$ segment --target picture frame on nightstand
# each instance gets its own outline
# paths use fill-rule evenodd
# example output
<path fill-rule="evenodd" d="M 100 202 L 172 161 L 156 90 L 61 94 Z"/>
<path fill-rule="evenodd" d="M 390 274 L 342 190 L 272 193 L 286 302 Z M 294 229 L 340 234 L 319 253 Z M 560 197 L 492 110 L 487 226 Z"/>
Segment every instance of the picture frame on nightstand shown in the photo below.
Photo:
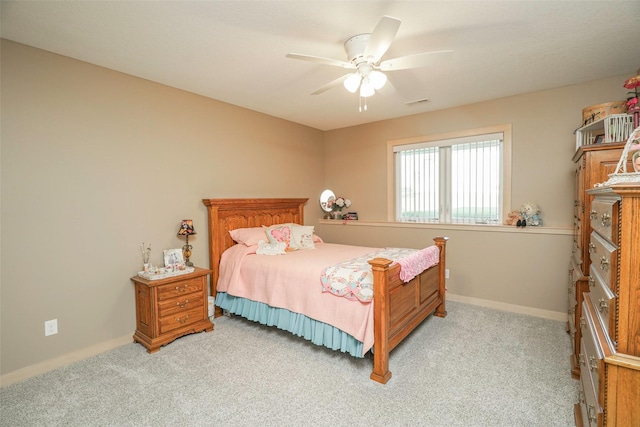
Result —
<path fill-rule="evenodd" d="M 184 260 L 183 256 L 182 249 L 168 249 L 164 251 L 164 263 L 165 267 L 174 265 L 179 264 L 184 264 Z"/>

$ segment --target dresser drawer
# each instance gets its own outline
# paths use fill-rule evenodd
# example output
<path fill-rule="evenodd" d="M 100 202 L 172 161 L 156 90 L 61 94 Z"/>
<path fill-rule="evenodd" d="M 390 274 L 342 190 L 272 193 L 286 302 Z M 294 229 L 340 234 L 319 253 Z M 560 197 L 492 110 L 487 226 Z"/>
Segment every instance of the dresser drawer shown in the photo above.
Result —
<path fill-rule="evenodd" d="M 615 341 L 616 339 L 614 335 L 615 329 L 611 327 L 615 321 L 615 312 L 616 296 L 609 287 L 605 284 L 596 267 L 592 264 L 590 268 L 590 274 L 589 278 L 590 288 L 589 296 L 593 306 L 596 310 L 596 314 L 604 330 L 609 336 L 611 340 Z"/>
<path fill-rule="evenodd" d="M 609 288 L 614 288 L 615 284 L 617 267 L 617 247 L 613 245 L 596 232 L 594 230 L 591 234 L 589 246 L 590 257 L 592 266 L 595 266 L 603 280 Z"/>
<path fill-rule="evenodd" d="M 194 279 L 189 279 L 170 284 L 159 286 L 158 291 L 158 297 L 159 301 L 181 296 L 195 292 L 202 292 L 204 289 L 204 280 L 201 278 L 192 278 Z"/>
<path fill-rule="evenodd" d="M 603 367 L 603 357 L 601 348 L 597 344 L 598 342 L 595 330 L 595 322 L 598 320 L 592 317 L 593 313 L 590 309 L 589 304 L 586 300 L 583 304 L 583 315 L 581 319 L 581 328 L 582 336 L 580 357 L 581 375 L 584 384 L 586 375 L 587 376 L 598 396 L 600 388 L 599 379 L 599 374 Z"/>
<path fill-rule="evenodd" d="M 592 228 L 597 231 L 608 240 L 613 242 L 617 242 L 617 210 L 615 206 L 617 202 L 615 199 L 601 199 L 595 199 L 592 203 L 590 215 L 591 223 Z"/>
<path fill-rule="evenodd" d="M 588 367 L 587 357 L 585 354 L 584 344 L 580 353 L 580 376 L 581 388 L 583 393 L 582 412 L 583 426 L 598 427 L 598 420 L 603 420 L 603 412 L 597 400 L 597 392 L 596 387 L 592 380 L 590 369 Z M 600 421 L 600 425 L 602 425 L 602 421 Z"/>

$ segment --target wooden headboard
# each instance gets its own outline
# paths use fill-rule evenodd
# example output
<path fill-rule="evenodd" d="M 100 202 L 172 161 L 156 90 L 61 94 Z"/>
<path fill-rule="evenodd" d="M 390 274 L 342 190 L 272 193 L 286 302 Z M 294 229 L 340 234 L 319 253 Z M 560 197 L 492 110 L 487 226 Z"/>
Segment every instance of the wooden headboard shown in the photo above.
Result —
<path fill-rule="evenodd" d="M 304 224 L 304 206 L 309 198 L 253 198 L 251 199 L 203 199 L 203 203 L 208 207 L 209 267 L 213 272 L 211 280 L 211 295 L 215 297 L 217 281 L 219 276 L 219 265 L 221 256 L 224 251 L 235 244 L 228 232 L 238 228 L 245 228 L 267 226 L 283 223 L 291 223 Z M 219 308 L 216 307 L 216 317 L 220 315 Z"/>

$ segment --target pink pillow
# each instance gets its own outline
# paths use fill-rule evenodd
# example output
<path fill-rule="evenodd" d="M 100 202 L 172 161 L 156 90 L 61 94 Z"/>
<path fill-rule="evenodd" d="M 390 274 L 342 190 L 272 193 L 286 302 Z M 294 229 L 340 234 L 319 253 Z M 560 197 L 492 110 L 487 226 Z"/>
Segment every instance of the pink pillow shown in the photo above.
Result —
<path fill-rule="evenodd" d="M 259 241 L 268 241 L 265 231 L 262 227 L 256 227 L 254 228 L 242 228 L 236 229 L 229 231 L 230 234 L 233 240 L 244 245 L 249 246 L 258 245 Z"/>

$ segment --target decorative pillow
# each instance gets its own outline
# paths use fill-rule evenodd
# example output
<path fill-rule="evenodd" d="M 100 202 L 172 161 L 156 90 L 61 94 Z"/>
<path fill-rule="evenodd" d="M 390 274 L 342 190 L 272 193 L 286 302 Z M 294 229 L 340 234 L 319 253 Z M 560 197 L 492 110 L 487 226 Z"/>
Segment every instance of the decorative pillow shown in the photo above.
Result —
<path fill-rule="evenodd" d="M 280 224 L 266 227 L 265 231 L 268 239 L 271 244 L 279 242 L 285 242 L 287 251 L 291 246 L 291 224 Z"/>
<path fill-rule="evenodd" d="M 292 235 L 291 242 L 291 247 L 297 249 L 315 249 L 314 238 L 314 226 L 303 226 L 295 224 L 291 224 L 291 231 Z"/>
<path fill-rule="evenodd" d="M 229 231 L 230 234 L 233 240 L 244 245 L 249 246 L 258 245 L 261 240 L 265 240 L 267 236 L 264 229 L 261 227 L 255 227 L 253 228 L 241 228 Z"/>

